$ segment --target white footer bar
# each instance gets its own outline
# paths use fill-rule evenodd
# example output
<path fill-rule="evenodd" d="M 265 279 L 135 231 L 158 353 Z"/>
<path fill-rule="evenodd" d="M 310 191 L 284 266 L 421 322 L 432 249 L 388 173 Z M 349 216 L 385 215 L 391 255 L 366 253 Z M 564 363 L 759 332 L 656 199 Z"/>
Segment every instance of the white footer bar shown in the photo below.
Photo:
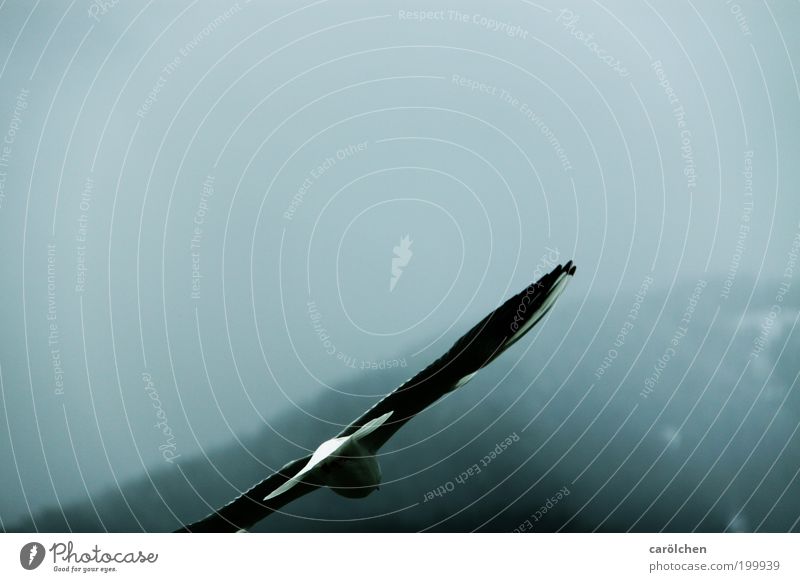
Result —
<path fill-rule="evenodd" d="M 368 580 L 428 580 L 436 578 L 451 580 L 552 580 L 560 577 L 622 581 L 713 580 L 800 580 L 800 536 L 793 534 L 352 534 L 0 534 L 0 580 L 192 580 L 243 580 L 254 576 L 259 580 L 322 578 L 327 582 Z"/>

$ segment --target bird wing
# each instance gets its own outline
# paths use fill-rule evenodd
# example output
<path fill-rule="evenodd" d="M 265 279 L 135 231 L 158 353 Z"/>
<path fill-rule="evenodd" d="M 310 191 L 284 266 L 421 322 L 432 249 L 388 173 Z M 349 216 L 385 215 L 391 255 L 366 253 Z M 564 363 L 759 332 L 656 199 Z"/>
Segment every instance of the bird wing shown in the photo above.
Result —
<path fill-rule="evenodd" d="M 465 334 L 441 357 L 385 397 L 338 435 L 347 436 L 388 411 L 393 411 L 392 419 L 381 426 L 361 442 L 374 453 L 409 420 L 446 394 L 464 385 L 479 371 L 520 339 L 548 312 L 575 272 L 575 267 L 570 260 L 566 265 L 559 265 L 493 311 Z"/>
<path fill-rule="evenodd" d="M 310 460 L 313 455 L 307 455 L 288 463 L 278 471 L 254 486 L 249 490 L 203 519 L 188 525 L 183 526 L 176 532 L 234 532 L 244 529 L 248 529 L 278 509 L 307 493 L 315 490 L 318 486 L 305 482 L 301 482 L 282 495 L 267 502 L 263 501 L 264 497 L 283 485 L 298 473 Z"/>
<path fill-rule="evenodd" d="M 220 509 L 203 519 L 180 528 L 177 532 L 234 532 L 248 529 L 278 509 L 323 485 L 317 481 L 314 471 L 324 460 L 337 452 L 350 440 L 360 439 L 370 434 L 391 416 L 391 411 L 383 415 L 372 419 L 349 437 L 331 439 L 323 443 L 312 455 L 308 455 L 290 462 L 281 469 Z"/>
<path fill-rule="evenodd" d="M 355 437 L 374 453 L 401 427 L 411 418 L 428 407 L 444 395 L 466 384 L 473 376 L 526 334 L 550 309 L 575 271 L 575 267 L 570 260 L 566 265 L 559 265 L 535 282 L 490 313 L 456 342 L 445 354 L 385 397 L 340 433 L 335 441 L 348 437 Z M 310 465 L 313 455 L 308 455 L 287 464 L 283 468 L 219 510 L 202 520 L 183 527 L 177 531 L 194 532 L 233 532 L 250 527 L 274 511 L 320 486 L 307 477 L 298 481 L 297 477 Z"/>

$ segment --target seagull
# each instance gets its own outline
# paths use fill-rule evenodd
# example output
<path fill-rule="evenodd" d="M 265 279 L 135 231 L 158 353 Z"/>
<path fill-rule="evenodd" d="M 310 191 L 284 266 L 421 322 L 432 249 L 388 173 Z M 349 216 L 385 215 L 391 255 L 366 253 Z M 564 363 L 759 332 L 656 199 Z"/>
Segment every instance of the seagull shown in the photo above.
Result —
<path fill-rule="evenodd" d="M 445 395 L 465 385 L 480 371 L 523 337 L 551 308 L 577 269 L 570 260 L 564 266 L 560 264 L 489 314 L 459 339 L 445 354 L 383 398 L 335 437 L 322 443 L 313 453 L 290 462 L 240 496 L 201 520 L 181 527 L 177 532 L 244 532 L 276 510 L 319 488 L 328 487 L 341 496 L 356 498 L 365 497 L 380 487 L 381 473 L 376 453 L 404 424 Z"/>

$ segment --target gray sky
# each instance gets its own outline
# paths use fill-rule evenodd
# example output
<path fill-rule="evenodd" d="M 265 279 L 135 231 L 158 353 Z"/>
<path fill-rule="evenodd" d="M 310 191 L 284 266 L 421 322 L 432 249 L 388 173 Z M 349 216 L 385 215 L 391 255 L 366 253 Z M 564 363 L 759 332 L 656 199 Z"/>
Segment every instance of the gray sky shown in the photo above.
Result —
<path fill-rule="evenodd" d="M 181 462 L 291 416 L 314 420 L 322 436 L 349 419 L 318 408 L 322 400 L 357 409 L 430 362 L 475 320 L 530 281 L 538 266 L 574 258 L 580 268 L 565 300 L 537 338 L 496 364 L 508 370 L 536 356 L 549 391 L 563 381 L 566 394 L 581 394 L 596 381 L 613 412 L 653 405 L 639 394 L 680 327 L 698 281 L 706 282 L 675 360 L 658 380 L 660 403 L 635 424 L 644 432 L 663 406 L 676 427 L 685 418 L 695 446 L 707 425 L 696 425 L 692 398 L 673 410 L 666 396 L 686 378 L 700 388 L 720 366 L 734 383 L 741 372 L 753 391 L 776 384 L 766 409 L 788 424 L 771 440 L 794 454 L 780 487 L 794 483 L 798 444 L 786 408 L 797 367 L 780 354 L 781 346 L 796 346 L 798 266 L 791 263 L 800 227 L 797 164 L 800 90 L 794 66 L 800 59 L 796 34 L 800 8 L 790 3 L 640 3 L 424 2 L 121 3 L 104 9 L 86 1 L 56 7 L 11 0 L 0 11 L 0 243 L 3 247 L 0 358 L 2 380 L 0 517 L 6 522 L 158 470 L 177 471 Z M 614 347 L 643 282 L 651 280 L 630 340 Z M 701 406 L 735 429 L 747 411 L 723 409 L 725 394 Z M 406 234 L 412 242 L 397 277 L 392 264 Z M 553 405 L 566 417 L 578 401 L 557 395 Z M 311 446 L 289 426 L 273 438 Z M 595 373 L 614 348 L 618 355 L 602 379 Z M 597 426 L 615 427 L 620 418 L 602 418 Z M 747 428 L 766 435 L 766 421 Z"/>

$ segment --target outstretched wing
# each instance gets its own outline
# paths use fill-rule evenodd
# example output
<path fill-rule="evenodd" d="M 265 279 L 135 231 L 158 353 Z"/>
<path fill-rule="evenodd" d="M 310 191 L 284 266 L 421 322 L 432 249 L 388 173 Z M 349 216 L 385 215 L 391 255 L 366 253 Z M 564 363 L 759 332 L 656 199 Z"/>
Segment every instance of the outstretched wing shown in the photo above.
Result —
<path fill-rule="evenodd" d="M 539 280 L 508 300 L 478 323 L 456 342 L 449 351 L 422 371 L 389 394 L 344 430 L 339 436 L 347 436 L 366 424 L 389 411 L 393 411 L 392 418 L 360 442 L 374 453 L 411 418 L 425 409 L 444 395 L 464 385 L 482 368 L 486 366 L 527 333 L 550 309 L 575 271 L 575 267 L 570 260 L 566 265 L 559 265 Z"/>
<path fill-rule="evenodd" d="M 447 353 L 384 398 L 344 430 L 338 437 L 348 437 L 361 431 L 359 442 L 375 453 L 407 421 L 446 394 L 462 386 L 478 372 L 527 333 L 550 309 L 575 271 L 575 267 L 570 260 L 566 265 L 560 265 L 489 314 L 456 342 Z M 184 532 L 231 532 L 249 528 L 274 511 L 320 486 L 307 479 L 296 479 L 312 459 L 312 454 L 288 463 L 280 470 L 208 517 L 178 530 Z"/>
<path fill-rule="evenodd" d="M 209 532 L 234 532 L 251 527 L 276 510 L 296 499 L 316 489 L 318 486 L 302 480 L 288 490 L 268 501 L 263 501 L 266 496 L 284 485 L 300 472 L 312 458 L 310 454 L 287 464 L 277 472 L 262 481 L 243 494 L 205 518 L 201 520 L 182 527 L 176 532 L 190 532 L 194 533 Z"/>

